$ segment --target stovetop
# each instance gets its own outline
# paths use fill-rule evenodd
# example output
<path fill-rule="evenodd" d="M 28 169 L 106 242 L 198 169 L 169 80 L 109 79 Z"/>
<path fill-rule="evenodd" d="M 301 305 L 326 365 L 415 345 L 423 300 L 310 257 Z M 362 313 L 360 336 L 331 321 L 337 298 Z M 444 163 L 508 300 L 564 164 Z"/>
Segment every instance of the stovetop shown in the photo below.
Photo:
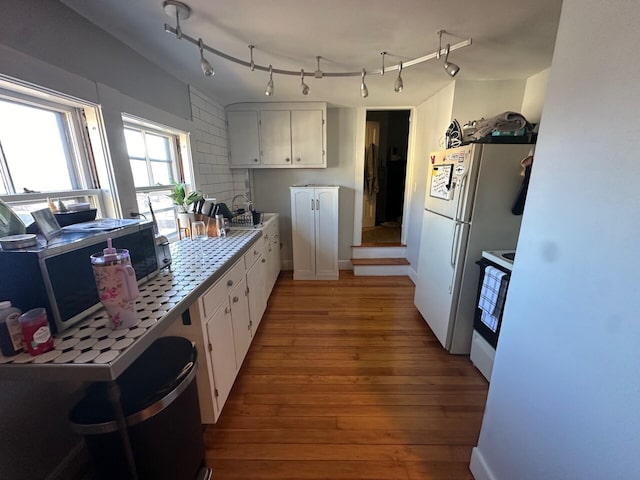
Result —
<path fill-rule="evenodd" d="M 515 256 L 515 250 L 495 250 L 491 251 L 482 251 L 482 257 L 487 259 L 505 268 L 512 270 Z"/>

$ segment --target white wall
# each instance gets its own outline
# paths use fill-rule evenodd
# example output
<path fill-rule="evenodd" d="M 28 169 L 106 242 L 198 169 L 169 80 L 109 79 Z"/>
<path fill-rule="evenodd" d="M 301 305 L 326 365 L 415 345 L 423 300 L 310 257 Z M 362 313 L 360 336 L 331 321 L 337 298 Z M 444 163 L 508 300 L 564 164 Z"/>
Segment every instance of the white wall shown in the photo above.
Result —
<path fill-rule="evenodd" d="M 638 243 L 640 212 L 640 165 L 637 152 L 637 113 L 640 108 L 640 57 L 636 51 L 640 40 L 640 4 L 635 0 L 620 0 L 615 3 L 592 0 L 564 0 L 563 7 L 525 213 L 480 438 L 472 459 L 472 469 L 477 480 L 640 479 L 638 448 L 640 444 L 640 373 L 639 352 L 640 338 L 638 273 L 640 266 Z"/>
<path fill-rule="evenodd" d="M 525 80 L 488 80 L 484 81 L 470 80 L 456 80 L 454 98 L 451 119 L 457 119 L 461 126 L 469 121 L 492 117 L 506 111 L 520 112 L 525 88 Z"/>
<path fill-rule="evenodd" d="M 427 177 L 429 165 L 429 153 L 440 149 L 440 140 L 444 135 L 450 123 L 456 82 L 452 82 L 443 89 L 415 109 L 415 115 L 411 118 L 414 147 L 414 154 L 410 161 L 408 168 L 409 202 L 409 212 L 405 212 L 406 220 L 403 227 L 406 231 L 407 259 L 410 263 L 413 271 L 417 268 L 420 250 L 420 241 Z"/>
<path fill-rule="evenodd" d="M 540 123 L 542 112 L 542 108 L 549 78 L 550 69 L 546 69 L 530 77 L 526 81 L 525 91 L 522 105 L 521 112 L 530 123 Z"/>

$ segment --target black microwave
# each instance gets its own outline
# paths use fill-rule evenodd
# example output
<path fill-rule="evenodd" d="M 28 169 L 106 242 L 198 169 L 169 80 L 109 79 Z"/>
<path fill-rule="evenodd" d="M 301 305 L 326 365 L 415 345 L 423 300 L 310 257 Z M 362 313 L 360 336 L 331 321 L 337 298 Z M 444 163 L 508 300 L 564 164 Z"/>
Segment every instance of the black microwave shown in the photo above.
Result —
<path fill-rule="evenodd" d="M 160 272 L 156 255 L 156 243 L 152 222 L 136 222 L 113 230 L 96 233 L 65 232 L 47 242 L 39 237 L 37 246 L 14 250 L 0 250 L 0 300 L 11 300 L 12 305 L 24 311 L 38 307 L 46 307 L 50 325 L 55 332 L 62 331 L 101 307 L 89 256 L 106 248 L 108 238 L 112 239 L 113 248 L 129 250 L 131 261 L 139 285 Z"/>

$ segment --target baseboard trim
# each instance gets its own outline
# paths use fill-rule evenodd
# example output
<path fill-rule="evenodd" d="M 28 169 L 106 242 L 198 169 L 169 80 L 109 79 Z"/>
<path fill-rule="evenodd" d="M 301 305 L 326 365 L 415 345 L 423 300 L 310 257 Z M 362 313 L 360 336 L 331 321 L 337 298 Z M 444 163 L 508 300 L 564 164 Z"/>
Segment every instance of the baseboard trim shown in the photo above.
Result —
<path fill-rule="evenodd" d="M 47 476 L 44 480 L 80 480 L 92 478 L 88 475 L 91 470 L 89 454 L 85 445 L 84 440 L 80 440 L 69 452 L 56 467 Z"/>
<path fill-rule="evenodd" d="M 491 470 L 487 464 L 483 456 L 478 447 L 474 447 L 472 451 L 471 461 L 469 467 L 475 479 L 476 480 L 496 480 L 496 478 Z"/>

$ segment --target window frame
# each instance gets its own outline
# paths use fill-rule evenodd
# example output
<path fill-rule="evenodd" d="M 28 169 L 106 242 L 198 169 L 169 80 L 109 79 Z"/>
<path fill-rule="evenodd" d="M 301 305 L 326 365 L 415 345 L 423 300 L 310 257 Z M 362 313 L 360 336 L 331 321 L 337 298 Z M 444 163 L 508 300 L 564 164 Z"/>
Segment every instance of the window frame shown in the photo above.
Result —
<path fill-rule="evenodd" d="M 0 100 L 61 114 L 58 121 L 62 120 L 61 136 L 66 153 L 67 168 L 72 188 L 67 190 L 52 190 L 35 193 L 16 192 L 4 154 L 0 152 L 0 173 L 4 185 L 14 192 L 0 194 L 0 198 L 9 205 L 25 205 L 45 202 L 49 199 L 61 200 L 79 198 L 90 201 L 101 215 L 105 210 L 104 192 L 100 187 L 86 121 L 87 110 L 95 110 L 94 117 L 100 116 L 99 106 L 0 74 Z"/>
<path fill-rule="evenodd" d="M 185 158 L 183 151 L 188 145 L 188 140 L 189 133 L 147 120 L 128 114 L 122 113 L 123 129 L 123 137 L 124 135 L 124 129 L 129 129 L 141 131 L 160 136 L 167 137 L 170 139 L 170 154 L 172 161 L 172 180 L 189 185 L 194 185 L 194 179 L 190 178 L 191 167 L 188 163 L 190 158 Z M 168 195 L 173 190 L 174 186 L 172 183 L 163 185 L 155 185 L 139 187 L 135 186 L 135 181 L 132 177 L 136 197 L 141 194 L 166 191 Z M 157 216 L 164 212 L 173 211 L 173 217 L 177 219 L 175 207 L 170 208 L 160 208 L 154 207 L 154 214 Z M 178 238 L 177 227 L 176 229 L 164 234 L 171 239 Z M 144 210 L 140 209 L 144 217 L 149 211 L 148 205 Z M 127 157 L 130 164 L 132 158 L 139 158 L 137 157 L 131 157 L 127 148 Z M 147 148 L 145 141 L 145 157 L 149 163 Z"/>

